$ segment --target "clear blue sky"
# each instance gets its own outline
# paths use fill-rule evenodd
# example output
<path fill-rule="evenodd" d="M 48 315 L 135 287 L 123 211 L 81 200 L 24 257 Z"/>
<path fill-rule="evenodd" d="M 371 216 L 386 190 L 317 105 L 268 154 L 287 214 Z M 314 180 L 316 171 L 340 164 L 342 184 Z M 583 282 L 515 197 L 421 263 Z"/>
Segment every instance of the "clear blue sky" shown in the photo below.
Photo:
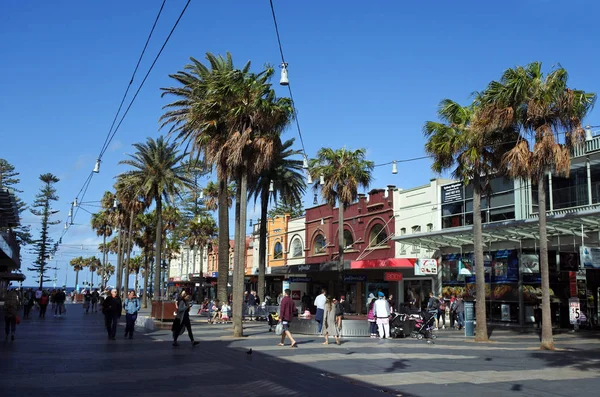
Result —
<path fill-rule="evenodd" d="M 312 157 L 321 146 L 367 148 L 369 158 L 378 164 L 423 155 L 422 124 L 434 118 L 438 102 L 445 97 L 467 103 L 471 92 L 482 89 L 506 68 L 538 60 L 544 62 L 546 70 L 558 62 L 570 72 L 570 86 L 599 93 L 598 65 L 600 56 L 596 49 L 599 39 L 595 16 L 600 15 L 600 4 L 583 0 L 508 0 L 502 3 L 475 1 L 450 2 L 437 0 L 424 3 L 391 0 L 371 1 L 274 1 L 307 152 Z M 62 179 L 57 187 L 61 199 L 57 206 L 62 221 L 93 165 L 162 0 L 115 1 L 27 1 L 7 0 L 0 2 L 0 118 L 0 157 L 6 158 L 21 172 L 23 199 L 30 203 L 39 186 L 38 175 L 50 171 Z M 280 61 L 268 0 L 193 1 L 103 160 L 101 173 L 94 176 L 85 201 L 98 200 L 125 168 L 116 164 L 132 151 L 131 144 L 159 135 L 158 120 L 167 99 L 160 99 L 160 87 L 173 85 L 168 75 L 182 69 L 191 55 L 202 60 L 207 51 L 221 54 L 230 50 L 238 66 L 251 59 L 256 68 Z M 97 254 L 97 239 L 89 228 L 89 214 L 80 211 L 75 225 L 64 238 L 57 263 L 61 268 L 59 285 L 63 283 L 66 263 L 74 256 Z M 390 166 L 376 168 L 374 188 L 390 184 L 407 188 L 425 183 L 434 175 L 427 160 L 399 165 L 399 173 L 392 176 Z M 186 0 L 168 0 L 133 87 L 138 85 L 183 6 Z M 35 234 L 40 222 L 26 212 L 22 222 L 31 223 Z M 600 125 L 600 114 L 597 107 L 586 122 Z M 25 247 L 23 271 L 34 258 Z M 61 224 L 52 230 L 56 239 L 62 231 Z M 296 128 L 291 128 L 285 136 L 297 137 Z M 69 270 L 69 285 L 73 285 L 73 274 Z M 278 93 L 283 96 L 287 91 L 278 86 Z M 312 191 L 305 202 L 312 205 Z"/>

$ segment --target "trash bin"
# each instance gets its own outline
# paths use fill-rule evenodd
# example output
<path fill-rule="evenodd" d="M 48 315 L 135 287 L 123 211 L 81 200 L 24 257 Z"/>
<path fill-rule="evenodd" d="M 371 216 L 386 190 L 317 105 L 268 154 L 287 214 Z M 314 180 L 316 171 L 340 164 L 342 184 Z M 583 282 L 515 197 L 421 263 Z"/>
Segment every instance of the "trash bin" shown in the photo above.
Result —
<path fill-rule="evenodd" d="M 465 336 L 468 337 L 474 337 L 474 302 L 465 302 L 464 305 L 465 327 Z"/>

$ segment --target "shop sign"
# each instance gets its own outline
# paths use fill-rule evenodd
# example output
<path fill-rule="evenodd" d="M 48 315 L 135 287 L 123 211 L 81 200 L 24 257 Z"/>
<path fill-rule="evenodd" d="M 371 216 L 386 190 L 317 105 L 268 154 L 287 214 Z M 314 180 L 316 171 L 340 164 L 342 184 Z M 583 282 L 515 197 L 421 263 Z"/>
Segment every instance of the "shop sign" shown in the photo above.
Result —
<path fill-rule="evenodd" d="M 291 283 L 307 283 L 312 282 L 312 277 L 289 277 L 288 280 Z"/>
<path fill-rule="evenodd" d="M 417 259 L 409 258 L 390 258 L 386 259 L 379 259 L 356 261 L 351 261 L 351 269 L 379 268 L 408 268 L 412 269 Z"/>
<path fill-rule="evenodd" d="M 209 273 L 212 275 L 210 277 L 214 278 L 218 278 L 218 272 L 213 272 Z"/>
<path fill-rule="evenodd" d="M 403 274 L 399 272 L 385 272 L 384 275 L 384 280 L 387 281 L 402 281 L 403 279 Z"/>
<path fill-rule="evenodd" d="M 299 290 L 293 290 L 291 294 L 292 299 L 295 300 L 301 300 L 301 291 Z"/>
<path fill-rule="evenodd" d="M 441 187 L 442 191 L 442 204 L 445 204 L 458 201 L 463 200 L 463 185 L 461 182 L 447 185 Z"/>
<path fill-rule="evenodd" d="M 296 265 L 297 271 L 298 273 L 311 272 L 316 272 L 320 270 L 320 265 L 318 264 L 316 265 L 312 264 L 305 264 L 303 265 Z M 289 266 L 294 270 L 294 266 Z"/>
<path fill-rule="evenodd" d="M 537 254 L 522 254 L 519 259 L 520 265 L 520 271 L 524 274 L 540 274 L 539 257 Z"/>
<path fill-rule="evenodd" d="M 596 247 L 589 247 L 582 246 L 580 249 L 580 261 L 581 267 L 585 268 L 600 269 L 600 248 Z"/>
<path fill-rule="evenodd" d="M 573 297 L 577 297 L 578 292 L 577 287 L 577 272 L 573 271 L 569 271 L 569 284 L 570 296 Z"/>
<path fill-rule="evenodd" d="M 438 263 L 436 259 L 418 259 L 416 263 L 415 262 L 414 272 L 416 276 L 433 275 L 438 275 Z"/>
<path fill-rule="evenodd" d="M 344 282 L 349 282 L 347 283 L 356 282 L 365 282 L 367 278 L 367 276 L 365 275 L 346 275 L 348 276 L 344 276 Z"/>
<path fill-rule="evenodd" d="M 569 315 L 570 323 L 573 324 L 577 324 L 580 314 L 580 306 L 579 299 L 577 298 L 570 298 L 569 301 Z"/>

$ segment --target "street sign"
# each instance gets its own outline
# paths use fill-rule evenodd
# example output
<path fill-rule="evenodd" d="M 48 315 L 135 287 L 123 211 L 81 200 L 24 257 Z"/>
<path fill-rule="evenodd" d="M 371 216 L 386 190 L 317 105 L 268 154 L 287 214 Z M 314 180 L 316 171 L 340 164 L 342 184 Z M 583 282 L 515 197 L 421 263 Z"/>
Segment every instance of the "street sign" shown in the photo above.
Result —
<path fill-rule="evenodd" d="M 577 324 L 580 314 L 580 306 L 579 299 L 577 298 L 570 298 L 569 301 L 569 314 L 570 324 Z"/>

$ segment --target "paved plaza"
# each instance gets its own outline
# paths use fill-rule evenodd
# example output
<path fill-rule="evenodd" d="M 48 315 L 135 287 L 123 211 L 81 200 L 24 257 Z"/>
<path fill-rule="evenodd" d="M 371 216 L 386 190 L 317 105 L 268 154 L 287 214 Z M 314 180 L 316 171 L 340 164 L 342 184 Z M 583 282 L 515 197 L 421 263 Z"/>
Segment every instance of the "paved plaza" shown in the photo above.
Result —
<path fill-rule="evenodd" d="M 21 321 L 15 342 L 0 341 L 0 372 L 2 376 L 2 396 L 214 396 L 459 396 L 562 396 L 595 395 L 600 387 L 600 339 L 596 333 L 564 333 L 556 335 L 558 352 L 538 351 L 539 342 L 535 334 L 520 334 L 507 329 L 494 330 L 490 344 L 475 344 L 456 331 L 439 331 L 436 343 L 430 344 L 414 339 L 381 341 L 368 338 L 343 339 L 343 344 L 323 346 L 321 338 L 297 335 L 298 349 L 277 346 L 278 340 L 265 323 L 245 323 L 247 338 L 231 339 L 231 325 L 212 325 L 196 321 L 192 327 L 199 346 L 192 347 L 186 334 L 180 336 L 180 347 L 172 347 L 168 324 L 150 332 L 139 330 L 132 341 L 123 339 L 124 328 L 120 326 L 116 341 L 108 341 L 101 313 L 85 314 L 79 305 L 68 305 L 68 314 L 58 319 L 49 314 L 45 320 L 34 318 Z"/>

